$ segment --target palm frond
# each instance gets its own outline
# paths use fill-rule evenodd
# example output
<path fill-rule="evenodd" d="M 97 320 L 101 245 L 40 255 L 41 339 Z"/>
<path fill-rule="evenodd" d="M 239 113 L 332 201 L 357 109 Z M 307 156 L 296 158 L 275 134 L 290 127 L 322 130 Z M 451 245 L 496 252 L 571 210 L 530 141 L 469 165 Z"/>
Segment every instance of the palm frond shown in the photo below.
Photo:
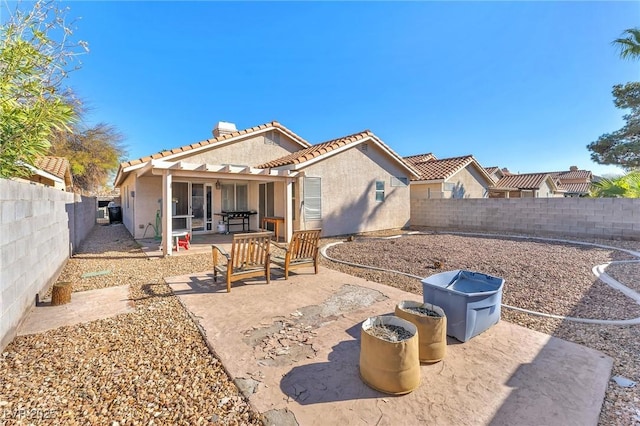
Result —
<path fill-rule="evenodd" d="M 624 31 L 622 35 L 627 37 L 615 39 L 612 43 L 613 45 L 618 47 L 620 51 L 620 57 L 624 59 L 640 59 L 640 28 L 631 28 Z"/>

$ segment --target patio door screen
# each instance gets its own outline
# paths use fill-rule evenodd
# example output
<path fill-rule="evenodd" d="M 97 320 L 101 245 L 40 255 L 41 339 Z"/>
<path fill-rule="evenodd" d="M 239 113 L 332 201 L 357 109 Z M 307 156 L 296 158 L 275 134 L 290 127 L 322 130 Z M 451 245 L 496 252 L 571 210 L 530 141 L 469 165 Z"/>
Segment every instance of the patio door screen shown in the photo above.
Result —
<path fill-rule="evenodd" d="M 192 224 L 191 231 L 205 231 L 205 203 L 204 184 L 196 183 L 191 183 L 191 204 Z"/>
<path fill-rule="evenodd" d="M 262 184 L 259 185 L 259 223 L 262 223 L 262 217 L 273 217 L 275 213 L 274 208 L 274 182 Z"/>
<path fill-rule="evenodd" d="M 212 231 L 212 215 L 213 207 L 212 186 L 208 184 L 187 182 L 174 182 L 172 185 L 173 201 L 172 199 L 173 227 L 176 229 L 185 229 L 190 223 L 192 232 L 201 232 Z"/>

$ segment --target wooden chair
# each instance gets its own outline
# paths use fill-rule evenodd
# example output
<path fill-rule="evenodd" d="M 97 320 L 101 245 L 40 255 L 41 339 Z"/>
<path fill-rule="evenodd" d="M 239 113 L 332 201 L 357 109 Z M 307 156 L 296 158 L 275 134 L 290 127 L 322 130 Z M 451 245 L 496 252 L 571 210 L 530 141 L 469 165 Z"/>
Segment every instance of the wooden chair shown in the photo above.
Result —
<path fill-rule="evenodd" d="M 214 270 L 214 281 L 217 281 L 218 273 L 226 275 L 227 292 L 231 292 L 231 282 L 244 278 L 260 276 L 265 276 L 268 285 L 270 282 L 270 243 L 272 232 L 258 232 L 256 233 L 250 233 L 234 234 L 230 253 L 220 246 L 216 244 L 212 244 L 212 251 Z"/>
<path fill-rule="evenodd" d="M 286 251 L 283 257 L 274 256 L 271 261 L 284 269 L 285 276 L 285 280 L 288 279 L 289 270 L 301 267 L 313 265 L 316 275 L 318 272 L 318 260 L 319 242 L 321 231 L 319 228 L 314 230 L 302 230 L 294 231 L 289 244 L 283 245 L 272 241 L 272 244 Z"/>

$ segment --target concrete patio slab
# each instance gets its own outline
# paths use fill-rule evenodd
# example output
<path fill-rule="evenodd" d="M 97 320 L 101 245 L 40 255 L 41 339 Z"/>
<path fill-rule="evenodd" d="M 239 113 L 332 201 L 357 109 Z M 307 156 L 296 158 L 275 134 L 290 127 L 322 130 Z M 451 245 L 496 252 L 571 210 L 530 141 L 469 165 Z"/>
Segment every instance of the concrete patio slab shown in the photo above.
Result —
<path fill-rule="evenodd" d="M 129 299 L 129 285 L 72 293 L 71 302 L 67 304 L 52 307 L 49 302 L 44 302 L 40 305 L 32 308 L 19 328 L 17 334 L 21 335 L 34 334 L 64 326 L 78 324 L 111 317 L 125 313 L 133 312 L 135 308 L 133 304 Z"/>
<path fill-rule="evenodd" d="M 403 300 L 420 300 L 420 296 L 321 267 L 318 276 L 304 270 L 288 279 L 273 279 L 269 285 L 259 279 L 234 283 L 231 293 L 226 293 L 224 283 L 213 283 L 211 275 L 205 274 L 166 278 L 175 294 L 199 323 L 209 343 L 234 379 L 256 408 L 273 424 L 327 425 L 332 424 L 408 425 L 419 424 L 454 425 L 596 425 L 612 367 L 612 359 L 597 351 L 502 321 L 482 334 L 463 344 L 450 338 L 445 359 L 437 364 L 421 365 L 421 385 L 412 393 L 402 396 L 390 396 L 374 390 L 363 383 L 359 375 L 360 327 L 363 320 L 371 316 L 393 313 L 396 303 Z"/>

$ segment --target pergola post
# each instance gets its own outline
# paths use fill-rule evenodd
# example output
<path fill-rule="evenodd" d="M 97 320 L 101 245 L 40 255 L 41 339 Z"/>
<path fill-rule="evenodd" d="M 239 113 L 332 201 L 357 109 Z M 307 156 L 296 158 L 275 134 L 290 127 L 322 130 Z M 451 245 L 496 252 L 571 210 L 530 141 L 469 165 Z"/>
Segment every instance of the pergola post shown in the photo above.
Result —
<path fill-rule="evenodd" d="M 172 253 L 172 188 L 172 174 L 167 170 L 163 170 L 162 177 L 162 213 L 162 248 L 163 256 L 170 256 Z"/>
<path fill-rule="evenodd" d="M 293 179 L 286 179 L 285 200 L 285 241 L 289 242 L 293 233 L 293 217 L 292 202 L 293 198 L 292 194 L 293 188 Z"/>

